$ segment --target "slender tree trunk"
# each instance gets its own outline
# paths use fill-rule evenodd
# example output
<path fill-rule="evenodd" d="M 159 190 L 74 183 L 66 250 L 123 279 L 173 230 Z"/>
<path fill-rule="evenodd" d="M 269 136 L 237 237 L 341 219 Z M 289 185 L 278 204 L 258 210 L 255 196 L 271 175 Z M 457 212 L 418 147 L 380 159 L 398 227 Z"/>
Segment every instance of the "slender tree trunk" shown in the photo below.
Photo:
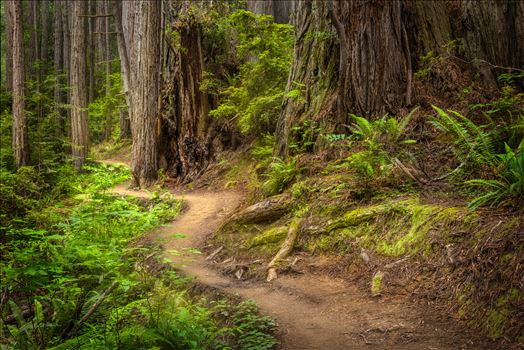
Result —
<path fill-rule="evenodd" d="M 12 109 L 13 115 L 12 138 L 12 144 L 16 166 L 17 168 L 30 164 L 30 159 L 29 144 L 26 115 L 24 110 L 25 106 L 24 78 L 24 58 L 23 37 L 21 0 L 10 0 L 8 4 L 10 8 L 11 20 L 13 32 L 12 34 L 13 44 L 12 58 L 13 66 L 13 105 Z"/>
<path fill-rule="evenodd" d="M 6 64 L 5 71 L 6 72 L 5 79 L 6 88 L 8 92 L 12 92 L 13 86 L 13 76 L 12 78 L 13 70 L 13 35 L 12 15 L 10 11 L 11 6 L 6 3 L 4 16 L 5 20 L 5 27 L 6 45 L 5 60 Z"/>
<path fill-rule="evenodd" d="M 123 88 L 128 109 L 127 111 L 121 110 L 120 113 L 120 138 L 123 139 L 131 137 L 131 125 L 129 117 L 129 110 L 131 110 L 131 102 L 132 104 L 129 87 L 131 83 L 130 72 L 130 67 L 128 51 L 122 23 L 122 2 L 111 0 L 111 10 L 113 15 L 116 34 L 117 36 L 117 45 L 121 66 L 121 71 L 123 79 Z"/>
<path fill-rule="evenodd" d="M 111 89 L 111 60 L 112 58 L 110 40 L 110 34 L 108 34 L 110 30 L 110 26 L 109 17 L 105 17 L 103 26 L 105 34 L 101 35 L 104 39 L 104 50 L 105 54 L 104 58 L 106 62 L 105 65 L 105 88 L 106 86 L 105 92 L 106 96 L 109 96 Z M 112 133 L 113 121 L 112 114 L 113 116 L 113 112 L 111 109 L 107 114 L 106 119 L 105 138 L 106 140 L 110 138 Z M 106 14 L 110 13 L 110 6 L 107 0 L 103 0 L 103 13 Z"/>
<path fill-rule="evenodd" d="M 87 73 L 86 60 L 86 32 L 85 17 L 81 17 L 87 13 L 87 2 L 83 1 L 76 1 L 73 3 L 72 20 L 72 36 L 71 59 L 71 94 L 72 116 L 71 122 L 72 146 L 73 163 L 77 171 L 81 170 L 88 152 L 88 136 L 87 113 L 87 94 L 86 77 Z"/>
<path fill-rule="evenodd" d="M 87 22 L 88 28 L 88 33 L 85 39 L 87 43 L 88 61 L 88 75 L 89 79 L 88 90 L 88 101 L 89 103 L 94 101 L 96 97 L 95 94 L 95 85 L 96 87 L 95 74 L 95 20 L 98 18 L 88 18 Z M 89 11 L 85 11 L 91 14 L 96 14 L 97 9 L 97 5 L 96 0 L 89 0 Z"/>
<path fill-rule="evenodd" d="M 131 127 L 128 110 L 121 109 L 120 112 L 119 122 L 120 124 L 120 133 L 119 138 L 123 140 L 123 139 L 127 139 L 131 137 Z"/>
<path fill-rule="evenodd" d="M 66 1 L 62 0 L 60 2 L 62 6 L 62 14 L 63 36 L 63 59 L 64 79 L 63 83 L 69 87 L 71 84 L 71 73 L 71 30 L 70 32 L 72 22 L 71 17 L 71 11 L 70 7 Z M 70 135 L 71 128 L 67 127 L 71 120 L 71 110 L 69 107 L 66 111 L 66 117 L 64 121 L 64 128 Z M 71 99 L 71 93 L 69 89 L 64 95 L 64 102 L 70 105 Z"/>
<path fill-rule="evenodd" d="M 53 26 L 54 46 L 54 64 L 55 80 L 54 93 L 55 111 L 57 116 L 57 120 L 60 127 L 59 134 L 64 135 L 65 133 L 65 118 L 66 114 L 63 107 L 65 103 L 63 90 L 64 80 L 63 75 L 64 71 L 63 62 L 63 21 L 63 5 L 60 1 L 56 1 L 54 5 L 54 22 Z"/>
<path fill-rule="evenodd" d="M 49 0 L 41 0 L 40 7 L 40 28 L 41 34 L 40 47 L 41 58 L 40 56 L 41 62 L 41 74 L 45 76 L 47 72 L 47 69 L 49 57 Z"/>
<path fill-rule="evenodd" d="M 138 31 L 136 38 L 137 56 L 133 63 L 133 68 L 136 72 L 136 78 L 133 82 L 133 109 L 131 115 L 133 141 L 131 167 L 135 186 L 149 186 L 156 180 L 158 167 L 157 156 L 157 136 L 156 132 L 158 112 L 159 75 L 160 63 L 160 37 L 161 33 L 160 22 L 160 3 L 156 1 L 141 0 L 134 3 L 137 8 L 136 27 Z"/>

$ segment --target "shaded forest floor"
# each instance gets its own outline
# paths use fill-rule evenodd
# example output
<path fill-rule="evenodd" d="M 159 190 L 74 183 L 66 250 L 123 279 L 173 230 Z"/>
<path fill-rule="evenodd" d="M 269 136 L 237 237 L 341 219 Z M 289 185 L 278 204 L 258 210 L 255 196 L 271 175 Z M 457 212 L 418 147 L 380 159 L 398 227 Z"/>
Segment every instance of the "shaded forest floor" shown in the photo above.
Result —
<path fill-rule="evenodd" d="M 231 258 L 219 260 L 207 258 L 195 248 L 210 251 L 209 240 L 225 218 L 238 208 L 244 199 L 244 193 L 237 191 L 211 191 L 203 189 L 195 191 L 183 192 L 171 191 L 186 203 L 185 212 L 174 221 L 152 232 L 150 237 L 163 246 L 165 255 L 185 274 L 195 278 L 195 286 L 200 289 L 227 295 L 237 295 L 244 299 L 252 299 L 256 301 L 262 312 L 277 319 L 280 349 L 494 349 L 499 346 L 468 331 L 464 324 L 454 319 L 444 317 L 430 306 L 422 305 L 411 300 L 408 295 L 389 295 L 375 298 L 357 284 L 319 272 L 310 271 L 284 275 L 269 284 L 260 280 L 229 276 L 222 272 L 225 265 L 231 265 Z M 127 189 L 128 184 L 124 183 L 114 188 L 113 193 L 146 198 L 150 196 L 150 192 Z M 322 259 L 315 257 L 310 264 L 322 264 Z M 308 264 L 308 257 L 304 255 L 302 264 Z M 262 264 L 261 260 L 254 260 L 249 264 Z M 239 263 L 240 271 L 244 267 Z"/>

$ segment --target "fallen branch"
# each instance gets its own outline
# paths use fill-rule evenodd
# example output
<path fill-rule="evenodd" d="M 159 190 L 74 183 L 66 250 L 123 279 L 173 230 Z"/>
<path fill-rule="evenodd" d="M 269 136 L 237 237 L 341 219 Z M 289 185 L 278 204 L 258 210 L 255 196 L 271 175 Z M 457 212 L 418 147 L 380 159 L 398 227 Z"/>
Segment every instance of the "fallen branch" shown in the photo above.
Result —
<path fill-rule="evenodd" d="M 71 334 L 74 334 L 79 329 L 81 325 L 87 321 L 93 314 L 108 295 L 117 287 L 118 283 L 117 281 L 114 281 L 100 296 L 98 299 L 91 307 L 88 311 L 80 320 L 76 325 L 71 332 Z"/>
<path fill-rule="evenodd" d="M 206 258 L 205 260 L 207 261 L 211 260 L 223 250 L 224 246 L 221 246 L 213 252 L 207 257 Z"/>
<path fill-rule="evenodd" d="M 296 219 L 292 221 L 289 227 L 286 239 L 278 252 L 268 265 L 267 268 L 268 271 L 266 280 L 269 282 L 277 278 L 276 266 L 280 261 L 288 256 L 292 250 L 294 246 L 298 236 L 300 229 L 300 224 L 303 219 Z"/>
<path fill-rule="evenodd" d="M 395 158 L 394 157 L 393 162 L 394 164 L 409 177 L 413 180 L 417 182 L 422 184 L 426 184 L 427 182 L 426 180 L 418 178 L 418 177 L 413 174 L 412 170 L 411 170 L 402 163 L 399 159 Z"/>

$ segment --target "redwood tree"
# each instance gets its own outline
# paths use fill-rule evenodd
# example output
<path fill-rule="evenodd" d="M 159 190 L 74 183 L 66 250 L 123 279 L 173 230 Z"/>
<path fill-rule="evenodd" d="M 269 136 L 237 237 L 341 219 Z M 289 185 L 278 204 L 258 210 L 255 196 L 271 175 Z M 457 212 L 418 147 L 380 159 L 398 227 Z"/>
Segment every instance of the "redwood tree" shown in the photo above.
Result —
<path fill-rule="evenodd" d="M 87 2 L 83 1 L 76 1 L 72 3 L 72 29 L 71 52 L 71 69 L 70 73 L 72 114 L 71 115 L 71 137 L 73 161 L 76 170 L 80 171 L 83 165 L 88 152 L 89 140 L 87 113 L 87 90 L 86 77 L 87 73 L 86 60 L 86 29 L 85 16 L 87 12 Z"/>
<path fill-rule="evenodd" d="M 12 41 L 13 39 L 12 52 L 13 106 L 12 107 L 13 118 L 12 133 L 12 144 L 14 153 L 16 168 L 30 164 L 30 157 L 28 137 L 27 122 L 25 113 L 24 70 L 24 56 L 23 39 L 22 16 L 22 8 L 20 0 L 10 0 L 7 4 L 9 8 L 9 12 L 11 17 L 12 33 Z"/>
<path fill-rule="evenodd" d="M 133 72 L 132 85 L 131 123 L 132 127 L 132 152 L 131 167 L 135 186 L 149 186 L 156 180 L 158 168 L 157 155 L 157 137 L 156 130 L 159 108 L 159 84 L 161 31 L 160 20 L 161 15 L 160 2 L 156 1 L 141 0 L 134 2 L 136 13 L 133 25 L 137 32 L 134 38 L 134 45 L 132 46 L 136 53 L 131 61 L 131 68 Z"/>
<path fill-rule="evenodd" d="M 446 43 L 459 42 L 465 53 L 459 58 L 466 62 L 473 62 L 484 76 L 484 83 L 495 84 L 494 66 L 522 67 L 524 60 L 524 44 L 516 38 L 524 34 L 521 24 L 524 19 L 524 3 L 509 1 L 475 1 L 467 0 L 450 3 L 442 1 L 374 0 L 330 1 L 296 0 L 294 13 L 295 37 L 294 61 L 289 78 L 288 91 L 297 89 L 297 83 L 301 83 L 303 98 L 286 97 L 277 128 L 277 155 L 286 156 L 293 128 L 306 119 L 321 124 L 326 132 L 341 131 L 340 126 L 348 123 L 348 112 L 372 118 L 387 113 L 398 114 L 417 102 L 417 92 L 413 85 L 414 73 L 421 64 L 421 57 L 432 51 L 438 54 Z"/>

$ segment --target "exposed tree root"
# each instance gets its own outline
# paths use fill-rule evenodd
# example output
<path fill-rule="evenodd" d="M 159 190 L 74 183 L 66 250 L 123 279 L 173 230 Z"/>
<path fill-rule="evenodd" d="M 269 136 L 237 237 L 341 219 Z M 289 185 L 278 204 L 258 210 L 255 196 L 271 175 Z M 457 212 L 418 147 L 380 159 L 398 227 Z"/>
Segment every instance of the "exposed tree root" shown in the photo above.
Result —
<path fill-rule="evenodd" d="M 268 265 L 267 267 L 268 271 L 266 280 L 269 282 L 277 278 L 276 267 L 278 263 L 289 255 L 293 248 L 295 244 L 297 238 L 300 231 L 300 224 L 302 221 L 301 217 L 293 220 L 290 225 L 288 231 L 286 239 L 278 252 Z"/>
<path fill-rule="evenodd" d="M 234 215 L 221 226 L 224 227 L 230 224 L 247 224 L 271 221 L 273 221 L 281 217 L 291 209 L 293 201 L 291 197 L 287 195 L 276 195 L 268 198 L 262 201 L 252 205 L 246 208 Z"/>

